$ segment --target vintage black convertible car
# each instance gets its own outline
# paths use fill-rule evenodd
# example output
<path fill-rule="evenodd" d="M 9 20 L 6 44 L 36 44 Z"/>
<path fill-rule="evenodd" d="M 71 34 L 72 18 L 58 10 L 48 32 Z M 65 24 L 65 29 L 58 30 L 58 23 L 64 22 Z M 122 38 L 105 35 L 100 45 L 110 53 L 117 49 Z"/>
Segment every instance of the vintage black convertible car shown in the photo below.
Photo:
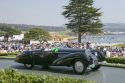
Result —
<path fill-rule="evenodd" d="M 105 60 L 105 57 L 102 52 L 101 52 L 97 50 L 93 50 L 93 53 L 96 53 L 96 55 L 98 59 L 99 60 L 95 63 L 93 63 L 93 61 L 91 57 L 87 57 L 86 53 L 85 55 L 85 51 L 84 49 L 68 48 L 59 48 L 55 49 L 49 49 L 51 50 L 42 49 L 30 51 L 25 51 L 21 53 L 21 54 L 16 57 L 15 61 L 19 63 L 23 63 L 26 68 L 29 69 L 33 68 L 35 64 L 36 65 L 41 65 L 45 68 L 47 68 L 49 66 L 72 66 L 74 70 L 77 74 L 84 74 L 87 69 L 87 67 L 91 67 L 92 70 L 96 70 L 100 68 L 101 64 L 101 62 Z M 95 66 L 90 66 L 93 65 Z"/>

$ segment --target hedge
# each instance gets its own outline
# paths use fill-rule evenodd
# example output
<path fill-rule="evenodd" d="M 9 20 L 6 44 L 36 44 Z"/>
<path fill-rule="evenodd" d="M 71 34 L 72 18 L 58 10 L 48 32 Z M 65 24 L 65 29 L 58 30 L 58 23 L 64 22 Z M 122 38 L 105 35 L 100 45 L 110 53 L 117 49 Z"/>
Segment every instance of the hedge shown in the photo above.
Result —
<path fill-rule="evenodd" d="M 117 63 L 121 64 L 125 64 L 125 57 L 117 57 L 115 58 L 106 58 L 107 63 L 116 63 L 119 64 Z"/>
<path fill-rule="evenodd" d="M 18 72 L 15 70 L 8 68 L 10 69 L 5 69 L 0 71 L 0 83 L 96 83 L 92 81 L 83 80 L 79 79 L 75 79 L 67 77 L 56 77 L 43 75 L 39 76 L 34 74 L 30 75 L 29 74 L 25 74 Z"/>
<path fill-rule="evenodd" d="M 113 46 L 120 47 L 125 47 L 125 44 L 118 44 L 116 45 Z"/>
<path fill-rule="evenodd" d="M 20 53 L 18 52 L 13 52 L 9 53 L 0 53 L 0 56 L 5 56 L 14 55 L 18 55 Z"/>

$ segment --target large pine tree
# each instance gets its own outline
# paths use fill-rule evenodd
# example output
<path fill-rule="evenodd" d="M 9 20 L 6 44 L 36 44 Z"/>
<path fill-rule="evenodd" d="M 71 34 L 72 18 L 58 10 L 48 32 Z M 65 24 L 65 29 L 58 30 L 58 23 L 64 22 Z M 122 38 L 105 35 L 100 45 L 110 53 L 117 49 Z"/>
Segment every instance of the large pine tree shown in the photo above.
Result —
<path fill-rule="evenodd" d="M 74 32 L 78 33 L 78 42 L 81 43 L 81 38 L 83 34 L 88 33 L 100 33 L 102 30 L 102 24 L 99 18 L 101 16 L 101 12 L 98 11 L 101 10 L 94 7 L 93 6 L 93 2 L 95 1 L 91 0 L 70 0 L 69 4 L 66 6 L 64 6 L 64 12 L 61 14 L 65 15 L 63 16 L 69 20 L 67 24 L 66 24 L 68 29 L 70 29 Z"/>

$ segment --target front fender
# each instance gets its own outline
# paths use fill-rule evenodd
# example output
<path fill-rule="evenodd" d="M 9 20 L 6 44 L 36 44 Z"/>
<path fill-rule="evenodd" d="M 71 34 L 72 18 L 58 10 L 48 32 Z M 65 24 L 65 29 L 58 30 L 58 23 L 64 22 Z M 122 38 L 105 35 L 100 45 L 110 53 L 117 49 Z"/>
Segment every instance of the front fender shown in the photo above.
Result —
<path fill-rule="evenodd" d="M 96 50 L 96 53 L 97 51 L 99 61 L 104 61 L 106 57 L 106 55 L 104 54 L 105 53 L 99 50 Z"/>
<path fill-rule="evenodd" d="M 72 65 L 72 61 L 76 59 L 80 59 L 84 61 L 88 61 L 86 55 L 83 53 L 72 53 L 70 54 L 69 54 L 63 57 L 56 59 L 53 63 L 53 65 L 61 65 L 65 66 L 68 65 Z"/>

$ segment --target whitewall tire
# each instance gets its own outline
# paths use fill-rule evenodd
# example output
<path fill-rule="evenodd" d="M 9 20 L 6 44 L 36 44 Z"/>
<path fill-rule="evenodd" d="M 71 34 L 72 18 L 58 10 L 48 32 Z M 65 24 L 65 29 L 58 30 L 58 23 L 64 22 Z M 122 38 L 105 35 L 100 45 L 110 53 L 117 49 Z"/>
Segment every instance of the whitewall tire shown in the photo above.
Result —
<path fill-rule="evenodd" d="M 32 64 L 24 64 L 25 68 L 30 69 L 31 69 L 35 66 Z"/>
<path fill-rule="evenodd" d="M 78 74 L 84 74 L 87 68 L 87 65 L 81 60 L 75 60 L 73 66 L 74 71 Z"/>

